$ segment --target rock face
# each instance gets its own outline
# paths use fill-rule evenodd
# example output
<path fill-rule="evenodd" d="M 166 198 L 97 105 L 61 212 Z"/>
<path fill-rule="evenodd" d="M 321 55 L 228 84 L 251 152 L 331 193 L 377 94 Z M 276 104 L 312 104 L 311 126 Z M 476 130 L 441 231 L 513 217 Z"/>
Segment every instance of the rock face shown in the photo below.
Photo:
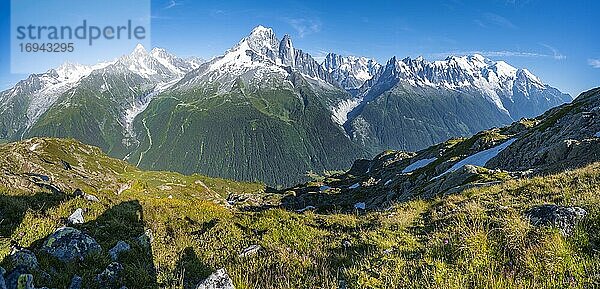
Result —
<path fill-rule="evenodd" d="M 564 235 L 570 235 L 578 222 L 588 214 L 583 208 L 577 207 L 566 207 L 548 204 L 532 208 L 525 212 L 525 216 L 529 218 L 532 225 L 537 226 L 550 226 L 558 228 Z"/>
<path fill-rule="evenodd" d="M 64 262 L 72 261 L 77 259 L 82 260 L 90 254 L 102 251 L 101 247 L 93 238 L 77 229 L 69 227 L 63 227 L 54 232 L 44 243 L 43 248 L 46 252 Z"/>
<path fill-rule="evenodd" d="M 218 270 L 196 286 L 196 289 L 235 289 L 232 281 L 224 268 Z"/>
<path fill-rule="evenodd" d="M 580 95 L 570 104 L 550 110 L 538 119 L 539 123 L 524 136 L 498 155 L 498 157 L 490 162 L 491 166 L 511 171 L 518 171 L 533 168 L 537 171 L 551 173 L 565 170 L 565 169 L 581 167 L 594 162 L 600 161 L 600 138 L 597 134 L 600 130 L 600 89 L 596 88 Z"/>

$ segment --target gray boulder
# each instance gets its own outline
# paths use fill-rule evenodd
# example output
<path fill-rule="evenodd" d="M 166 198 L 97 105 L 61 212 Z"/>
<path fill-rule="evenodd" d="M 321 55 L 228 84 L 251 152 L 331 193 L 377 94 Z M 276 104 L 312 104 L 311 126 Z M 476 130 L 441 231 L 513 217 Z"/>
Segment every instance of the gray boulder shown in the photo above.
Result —
<path fill-rule="evenodd" d="M 196 286 L 196 289 L 235 289 L 235 288 L 231 279 L 224 268 L 218 270 L 212 274 L 207 278 L 201 282 Z"/>
<path fill-rule="evenodd" d="M 70 284 L 69 289 L 81 289 L 83 281 L 83 278 L 79 276 L 75 275 L 74 275 L 72 279 Z"/>
<path fill-rule="evenodd" d="M 98 253 L 102 251 L 101 247 L 93 238 L 77 229 L 69 227 L 60 228 L 47 238 L 43 246 L 44 251 L 64 262 L 72 261 L 77 259 L 82 260 L 91 253 Z"/>
<path fill-rule="evenodd" d="M 116 245 L 112 248 L 108 252 L 110 256 L 113 261 L 117 261 L 119 255 L 123 252 L 129 251 L 131 248 L 129 244 L 123 241 L 118 241 Z"/>
<path fill-rule="evenodd" d="M 80 224 L 84 223 L 83 209 L 79 208 L 77 208 L 68 218 L 69 225 L 70 224 Z"/>
<path fill-rule="evenodd" d="M 587 215 L 587 213 L 583 208 L 577 207 L 567 207 L 548 204 L 537 206 L 530 209 L 525 212 L 525 216 L 528 217 L 532 225 L 537 226 L 550 226 L 558 228 L 563 235 L 570 235 L 577 224 L 581 219 Z"/>
<path fill-rule="evenodd" d="M 34 253 L 29 250 L 25 249 L 13 249 L 13 250 L 10 256 L 10 260 L 12 264 L 15 268 L 18 267 L 22 267 L 28 270 L 33 270 L 38 268 L 39 264 L 37 259 Z"/>

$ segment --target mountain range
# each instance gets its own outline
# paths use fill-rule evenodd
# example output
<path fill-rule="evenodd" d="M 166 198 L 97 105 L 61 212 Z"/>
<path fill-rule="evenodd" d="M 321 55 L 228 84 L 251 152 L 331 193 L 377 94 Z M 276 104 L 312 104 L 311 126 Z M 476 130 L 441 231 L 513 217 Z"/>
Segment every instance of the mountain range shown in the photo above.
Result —
<path fill-rule="evenodd" d="M 522 118 L 534 117 L 555 106 L 571 101 L 572 97 L 546 84 L 526 69 L 518 69 L 502 61 L 495 61 L 476 55 L 449 58 L 431 62 L 420 58 L 390 59 L 384 66 L 369 58 L 328 54 L 321 64 L 309 54 L 295 47 L 290 36 L 278 39 L 272 29 L 258 26 L 223 55 L 207 61 L 179 58 L 162 49 L 154 48 L 149 52 L 139 44 L 132 53 L 112 61 L 89 66 L 68 63 L 41 74 L 33 74 L 10 89 L 0 93 L 0 141 L 12 141 L 35 136 L 70 137 L 99 147 L 110 155 L 147 169 L 161 169 L 262 182 L 274 185 L 288 185 L 304 179 L 303 175 L 310 171 L 320 172 L 346 168 L 357 158 L 372 157 L 383 150 L 392 149 L 416 151 L 457 136 L 467 136 L 488 128 L 507 124 Z"/>

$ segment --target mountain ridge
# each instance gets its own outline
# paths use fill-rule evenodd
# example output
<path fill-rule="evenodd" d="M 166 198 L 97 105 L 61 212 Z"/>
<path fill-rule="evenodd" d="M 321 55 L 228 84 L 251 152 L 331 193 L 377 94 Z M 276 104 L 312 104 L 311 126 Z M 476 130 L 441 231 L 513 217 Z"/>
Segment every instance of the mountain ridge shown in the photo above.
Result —
<path fill-rule="evenodd" d="M 100 147 L 111 155 L 149 169 L 171 169 L 186 173 L 197 172 L 243 180 L 265 180 L 273 184 L 298 182 L 298 176 L 309 171 L 335 170 L 348 166 L 354 158 L 371 155 L 386 149 L 418 150 L 455 136 L 466 136 L 487 128 L 510 123 L 516 115 L 531 116 L 568 99 L 558 91 L 546 85 L 526 70 L 519 70 L 501 61 L 494 62 L 479 55 L 463 57 L 449 57 L 444 61 L 427 62 L 423 58 L 398 60 L 394 57 L 384 66 L 371 59 L 330 54 L 320 64 L 309 54 L 296 47 L 288 34 L 279 40 L 271 28 L 258 26 L 223 54 L 201 64 L 197 60 L 178 58 L 160 47 L 148 51 L 140 44 L 129 54 L 96 69 L 84 68 L 80 74 L 76 66 L 65 66 L 61 73 L 69 69 L 81 78 L 52 95 L 37 95 L 23 90 L 22 95 L 13 95 L 10 90 L 1 93 L 0 136 L 4 141 L 36 136 L 72 137 Z M 284 164 L 304 163 L 284 180 L 280 180 L 268 157 L 277 151 Z M 25 112 L 30 110 L 32 99 L 45 99 L 45 104 L 32 118 Z M 217 128 L 227 122 L 232 129 L 225 138 Z M 234 151 L 243 153 L 237 159 L 228 155 Z M 162 152 L 178 148 L 166 158 Z M 206 139 L 198 133 L 202 131 L 213 139 Z M 255 157 L 254 166 L 244 162 Z M 34 89 L 39 81 L 34 77 L 32 81 Z M 214 148 L 207 153 L 205 145 Z M 192 163 L 186 163 L 191 153 Z"/>

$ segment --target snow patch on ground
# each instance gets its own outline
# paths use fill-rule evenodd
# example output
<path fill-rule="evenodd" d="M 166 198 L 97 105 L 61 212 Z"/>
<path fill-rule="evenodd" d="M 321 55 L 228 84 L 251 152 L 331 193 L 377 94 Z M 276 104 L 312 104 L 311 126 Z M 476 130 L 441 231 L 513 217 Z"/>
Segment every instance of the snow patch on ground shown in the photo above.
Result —
<path fill-rule="evenodd" d="M 433 162 L 437 160 L 436 156 L 432 158 L 418 160 L 408 166 L 404 169 L 403 168 L 402 173 L 409 173 L 426 166 Z"/>
<path fill-rule="evenodd" d="M 440 175 L 435 178 L 437 178 L 442 176 L 448 173 L 453 172 L 457 170 L 466 165 L 472 165 L 479 166 L 483 167 L 489 160 L 495 157 L 502 151 L 516 141 L 516 139 L 511 139 L 495 147 L 479 152 L 468 157 L 460 161 L 454 165 L 449 169 Z"/>

